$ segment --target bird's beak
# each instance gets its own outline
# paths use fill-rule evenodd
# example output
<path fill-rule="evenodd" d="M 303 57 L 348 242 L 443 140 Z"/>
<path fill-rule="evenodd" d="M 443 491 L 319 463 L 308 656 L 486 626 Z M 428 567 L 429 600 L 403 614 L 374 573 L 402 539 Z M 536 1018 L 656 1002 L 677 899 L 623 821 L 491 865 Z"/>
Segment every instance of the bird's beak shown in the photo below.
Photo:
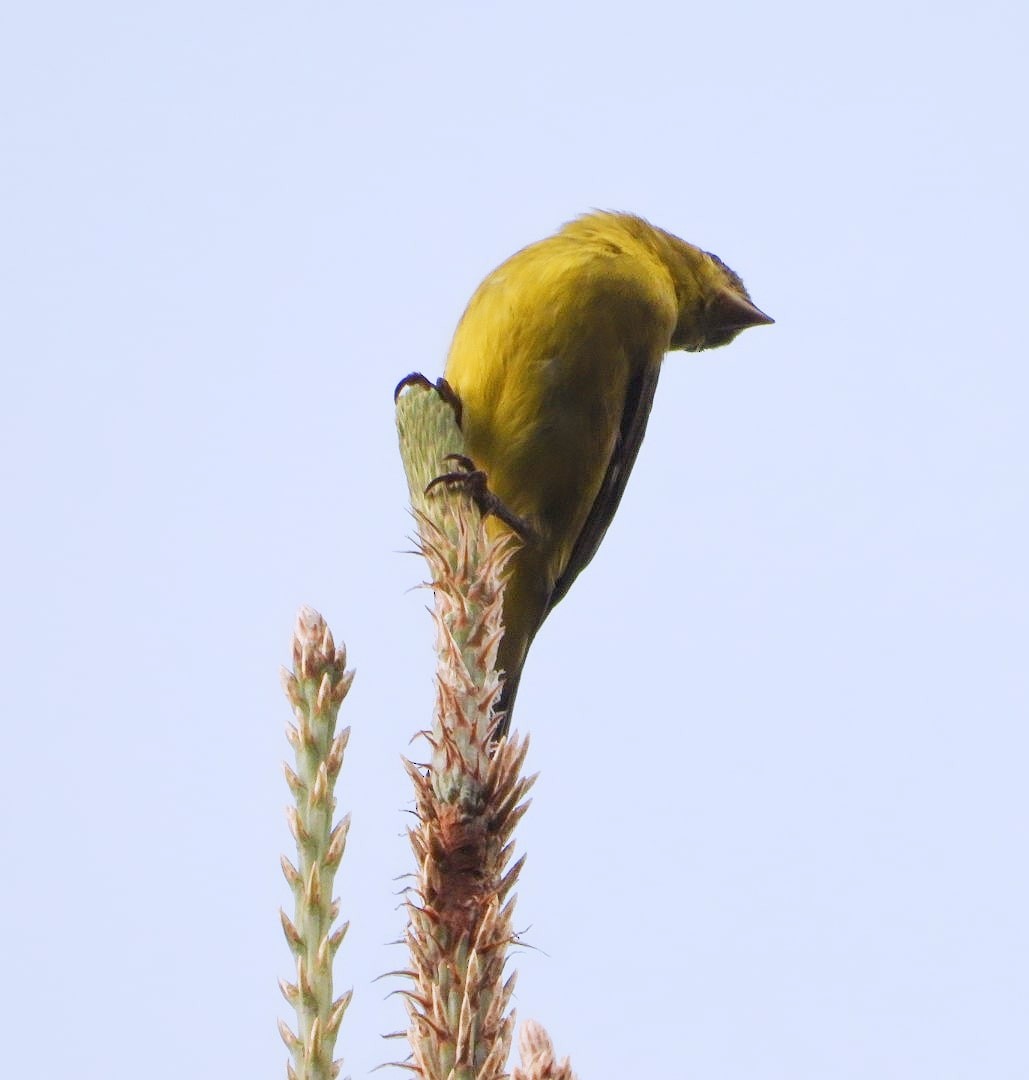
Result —
<path fill-rule="evenodd" d="M 775 320 L 763 312 L 744 297 L 733 291 L 726 290 L 720 292 L 712 301 L 709 316 L 720 329 L 737 331 L 759 325 L 773 324 Z"/>

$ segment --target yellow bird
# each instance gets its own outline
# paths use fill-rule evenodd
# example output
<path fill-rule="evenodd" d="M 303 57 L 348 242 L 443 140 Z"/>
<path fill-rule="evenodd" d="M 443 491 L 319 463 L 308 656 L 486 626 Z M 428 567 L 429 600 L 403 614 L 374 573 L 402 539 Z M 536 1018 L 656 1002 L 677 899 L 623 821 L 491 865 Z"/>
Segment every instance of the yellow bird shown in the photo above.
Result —
<path fill-rule="evenodd" d="M 671 350 L 697 351 L 729 343 L 742 329 L 774 321 L 754 306 L 740 278 L 719 259 L 631 214 L 594 212 L 567 224 L 555 235 L 522 249 L 490 274 L 473 295 L 456 330 L 444 376 L 460 401 L 462 428 L 469 457 L 484 474 L 490 492 L 508 512 L 488 519 L 494 533 L 519 522 L 523 543 L 511 562 L 504 600 L 504 633 L 497 662 L 506 675 L 498 707 L 497 738 L 506 734 L 527 651 L 540 626 L 596 552 L 618 506 L 644 435 L 664 354 Z"/>

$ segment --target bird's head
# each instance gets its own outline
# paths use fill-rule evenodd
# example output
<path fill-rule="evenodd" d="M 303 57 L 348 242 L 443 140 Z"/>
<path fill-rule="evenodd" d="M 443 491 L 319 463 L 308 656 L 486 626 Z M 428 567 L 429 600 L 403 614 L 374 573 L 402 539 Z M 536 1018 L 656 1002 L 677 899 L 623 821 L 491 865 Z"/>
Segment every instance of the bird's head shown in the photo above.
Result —
<path fill-rule="evenodd" d="M 728 344 L 743 330 L 756 325 L 770 324 L 775 321 L 754 305 L 740 277 L 717 257 L 666 233 L 671 244 L 668 262 L 679 300 L 679 318 L 669 347 L 689 351 L 698 351 Z"/>
<path fill-rule="evenodd" d="M 678 319 L 668 347 L 673 350 L 699 351 L 728 344 L 745 328 L 775 322 L 753 304 L 740 277 L 717 257 L 651 224 L 637 215 L 606 211 L 593 211 L 565 225 L 560 234 L 617 253 L 631 253 L 647 262 L 652 260 L 663 265 L 671 278 L 678 306 Z"/>

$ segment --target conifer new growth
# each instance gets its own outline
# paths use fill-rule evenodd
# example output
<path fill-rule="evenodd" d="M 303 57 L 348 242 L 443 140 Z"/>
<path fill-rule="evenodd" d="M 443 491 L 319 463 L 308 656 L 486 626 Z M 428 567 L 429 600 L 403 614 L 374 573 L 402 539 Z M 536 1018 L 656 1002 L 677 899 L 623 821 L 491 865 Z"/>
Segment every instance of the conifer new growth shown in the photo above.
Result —
<path fill-rule="evenodd" d="M 336 646 L 323 617 L 309 608 L 301 608 L 293 635 L 293 672 L 282 671 L 283 687 L 293 707 L 295 722 L 287 727 L 287 736 L 295 753 L 295 769 L 285 764 L 285 776 L 296 803 L 286 811 L 291 832 L 296 842 L 298 866 L 283 855 L 282 870 L 294 894 L 294 918 L 280 912 L 284 933 L 296 961 L 296 983 L 280 980 L 281 992 L 297 1013 L 297 1033 L 280 1021 L 280 1033 L 293 1058 L 287 1066 L 288 1080 L 331 1080 L 338 1075 L 342 1063 L 333 1059 L 334 1046 L 351 994 L 350 990 L 333 1000 L 333 960 L 347 930 L 346 923 L 333 930 L 340 904 L 332 897 L 334 877 L 342 859 L 349 823 L 349 814 L 333 825 L 336 802 L 334 791 L 351 729 L 335 732 L 338 710 L 351 685 L 354 673 L 346 671 L 346 650 Z"/>

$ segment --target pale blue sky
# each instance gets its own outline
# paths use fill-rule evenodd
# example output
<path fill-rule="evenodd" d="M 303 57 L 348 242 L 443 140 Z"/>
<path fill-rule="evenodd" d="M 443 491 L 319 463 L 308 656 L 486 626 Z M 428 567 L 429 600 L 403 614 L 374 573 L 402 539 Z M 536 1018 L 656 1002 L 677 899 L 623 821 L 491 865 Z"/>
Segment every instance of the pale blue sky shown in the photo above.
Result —
<path fill-rule="evenodd" d="M 353 930 L 340 955 L 340 984 L 356 988 L 341 1047 L 354 1078 L 403 1051 L 377 1037 L 404 1024 L 396 981 L 372 979 L 397 967 L 409 791 L 398 760 L 431 708 L 432 631 L 410 533 L 393 426 L 391 387 L 411 368 L 438 375 L 454 324 L 477 281 L 507 255 L 590 207 L 632 210 L 725 258 L 778 325 L 748 332 L 728 350 L 669 358 L 638 467 L 603 549 L 539 636 L 522 682 L 517 722 L 533 734 L 529 767 L 542 773 L 520 840 L 529 857 L 519 895 L 518 1014 L 542 1020 L 585 1080 L 629 1075 L 744 1080 L 1023 1080 L 1029 1073 L 1028 549 L 1025 6 L 871 2 L 838 12 L 825 4 L 196 4 L 178 4 L 34 3 L 0 16 L 0 270 L 3 662 L 7 726 L 3 822 L 7 1061 L 9 1075 L 93 1078 L 284 1075 L 276 978 L 291 968 L 279 928 L 287 707 L 276 680 L 299 604 L 322 610 L 359 669 L 345 716 L 354 729 L 340 799 L 355 819 L 339 890 Z"/>

